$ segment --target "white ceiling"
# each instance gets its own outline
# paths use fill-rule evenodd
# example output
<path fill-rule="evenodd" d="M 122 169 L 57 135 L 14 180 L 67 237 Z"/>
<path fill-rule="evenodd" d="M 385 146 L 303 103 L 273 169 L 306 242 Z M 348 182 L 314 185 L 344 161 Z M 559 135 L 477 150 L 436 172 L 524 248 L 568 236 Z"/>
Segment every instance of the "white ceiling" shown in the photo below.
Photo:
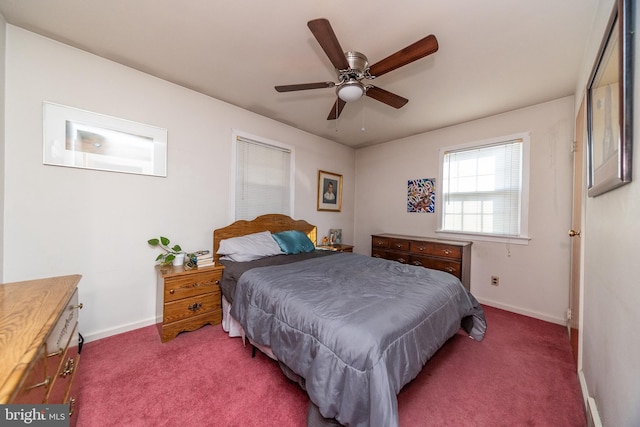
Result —
<path fill-rule="evenodd" d="M 0 12 L 9 23 L 112 60 L 320 136 L 354 147 L 376 144 L 571 95 L 575 91 L 589 31 L 595 16 L 598 0 L 394 0 L 343 1 L 339 0 L 306 1 L 298 0 L 0 0 Z M 329 20 L 342 48 L 363 52 L 372 64 L 430 34 L 435 34 L 439 43 L 439 52 L 379 77 L 375 85 L 409 99 L 409 104 L 397 110 L 368 97 L 346 105 L 339 120 L 326 120 L 336 98 L 334 89 L 319 89 L 277 94 L 274 85 L 329 81 L 336 81 L 333 67 L 306 25 L 309 20 L 322 17 Z"/>

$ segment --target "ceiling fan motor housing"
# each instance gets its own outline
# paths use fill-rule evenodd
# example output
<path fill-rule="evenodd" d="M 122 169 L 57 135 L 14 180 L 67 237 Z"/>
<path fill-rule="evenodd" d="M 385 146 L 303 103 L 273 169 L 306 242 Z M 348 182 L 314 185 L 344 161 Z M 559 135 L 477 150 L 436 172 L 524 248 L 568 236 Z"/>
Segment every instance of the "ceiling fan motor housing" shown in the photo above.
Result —
<path fill-rule="evenodd" d="M 363 54 L 359 52 L 355 51 L 350 51 L 345 53 L 346 59 L 349 65 L 349 70 L 339 70 L 339 77 L 341 81 L 346 81 L 350 80 L 355 79 L 359 80 L 365 77 L 368 69 L 369 65 L 367 57 Z"/>

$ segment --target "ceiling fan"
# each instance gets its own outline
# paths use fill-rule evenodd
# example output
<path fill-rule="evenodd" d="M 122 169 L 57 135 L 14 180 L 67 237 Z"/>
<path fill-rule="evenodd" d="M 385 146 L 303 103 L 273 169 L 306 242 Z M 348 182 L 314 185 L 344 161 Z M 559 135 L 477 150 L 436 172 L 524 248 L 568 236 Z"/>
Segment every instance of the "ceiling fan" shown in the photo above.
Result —
<path fill-rule="evenodd" d="M 356 101 L 364 95 L 398 109 L 407 103 L 408 99 L 395 94 L 370 84 L 366 84 L 364 80 L 370 80 L 436 52 L 438 48 L 438 43 L 435 35 L 430 35 L 416 42 L 370 66 L 367 57 L 362 53 L 355 51 L 344 52 L 328 20 L 322 18 L 308 21 L 308 26 L 336 70 L 338 81 L 337 83 L 331 81 L 288 85 L 275 86 L 276 91 L 283 92 L 336 87 L 337 99 L 326 120 L 332 120 L 337 119 L 347 102 Z"/>

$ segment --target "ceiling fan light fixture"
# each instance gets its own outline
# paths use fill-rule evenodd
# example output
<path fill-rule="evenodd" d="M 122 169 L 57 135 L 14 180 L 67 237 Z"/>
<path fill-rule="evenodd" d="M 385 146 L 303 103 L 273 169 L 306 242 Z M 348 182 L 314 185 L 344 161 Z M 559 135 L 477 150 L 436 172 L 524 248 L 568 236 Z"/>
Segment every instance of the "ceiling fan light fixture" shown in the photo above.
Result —
<path fill-rule="evenodd" d="M 341 85 L 337 89 L 337 94 L 339 98 L 346 102 L 352 102 L 357 100 L 361 98 L 365 92 L 365 88 L 359 81 L 351 80 Z"/>

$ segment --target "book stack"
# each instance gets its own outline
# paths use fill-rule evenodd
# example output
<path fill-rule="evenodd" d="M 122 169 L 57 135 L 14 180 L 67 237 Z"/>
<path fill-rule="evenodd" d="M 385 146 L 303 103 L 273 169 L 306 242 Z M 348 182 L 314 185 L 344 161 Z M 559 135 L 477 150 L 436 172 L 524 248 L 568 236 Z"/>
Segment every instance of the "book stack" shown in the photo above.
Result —
<path fill-rule="evenodd" d="M 199 268 L 209 266 L 213 266 L 214 264 L 213 256 L 209 250 L 201 250 L 194 253 L 195 261 L 197 267 Z"/>

